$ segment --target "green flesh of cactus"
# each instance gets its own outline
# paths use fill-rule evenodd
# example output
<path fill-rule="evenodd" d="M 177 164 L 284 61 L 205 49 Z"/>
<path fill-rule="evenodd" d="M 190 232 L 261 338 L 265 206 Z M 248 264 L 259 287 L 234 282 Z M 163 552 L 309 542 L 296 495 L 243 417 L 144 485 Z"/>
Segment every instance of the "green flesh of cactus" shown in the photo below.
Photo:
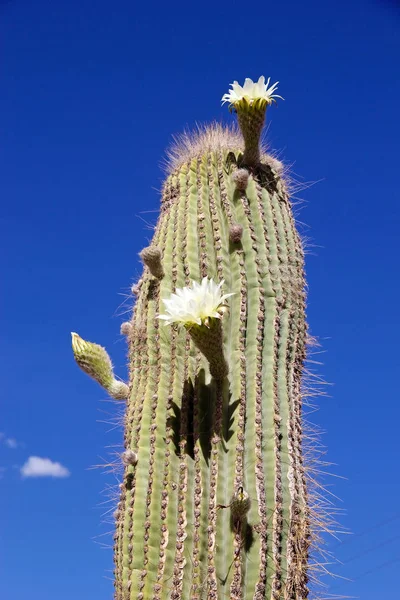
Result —
<path fill-rule="evenodd" d="M 125 447 L 137 453 L 137 465 L 127 466 L 117 516 L 115 543 L 115 583 L 117 600 L 157 600 L 306 598 L 309 522 L 303 461 L 300 387 L 306 339 L 303 252 L 283 180 L 268 164 L 252 169 L 245 192 L 237 189 L 232 175 L 240 165 L 241 150 L 234 146 L 230 149 L 208 150 L 178 167 L 165 182 L 160 215 L 152 244 L 161 250 L 164 278 L 158 280 L 146 268 L 140 283 L 129 339 L 130 393 L 126 414 Z M 223 291 L 235 293 L 229 300 L 229 312 L 222 317 L 224 352 L 229 372 L 224 379 L 211 378 L 209 361 L 198 350 L 186 329 L 166 326 L 155 317 L 163 311 L 162 299 L 194 280 L 200 282 L 204 276 L 225 282 Z M 243 518 L 232 519 L 230 505 L 234 493 L 242 487 L 251 501 Z M 230 243 L 230 229 L 237 223 L 244 229 L 239 243 Z"/>
<path fill-rule="evenodd" d="M 116 513 L 115 552 L 115 600 L 305 600 L 308 596 L 307 568 L 310 542 L 310 512 L 303 455 L 301 382 L 306 343 L 304 255 L 279 163 L 259 150 L 259 140 L 268 101 L 250 103 L 245 99 L 235 106 L 245 142 L 244 150 L 238 133 L 214 125 L 187 146 L 164 184 L 160 214 L 151 246 L 141 252 L 145 272 L 133 290 L 137 296 L 132 321 L 122 325 L 129 344 L 129 391 L 125 419 L 124 477 Z M 205 278 L 224 283 L 221 294 L 231 294 L 218 318 L 197 326 L 167 326 L 157 317 L 165 311 L 163 301 L 178 289 Z M 111 362 L 102 347 L 86 342 L 73 333 L 75 357 L 80 367 L 107 389 L 113 377 Z"/>

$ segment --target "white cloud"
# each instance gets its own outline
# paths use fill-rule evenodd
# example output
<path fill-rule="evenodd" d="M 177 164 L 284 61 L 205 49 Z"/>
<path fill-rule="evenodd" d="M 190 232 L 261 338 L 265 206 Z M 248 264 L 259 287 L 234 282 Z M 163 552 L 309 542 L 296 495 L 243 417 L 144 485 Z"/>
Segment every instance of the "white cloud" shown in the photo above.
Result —
<path fill-rule="evenodd" d="M 24 465 L 20 468 L 21 475 L 24 477 L 47 477 L 64 478 L 70 476 L 70 471 L 58 462 L 54 462 L 47 458 L 43 458 L 35 456 L 30 456 Z"/>
<path fill-rule="evenodd" d="M 4 441 L 5 445 L 9 448 L 13 449 L 17 448 L 18 444 L 16 440 L 13 438 L 6 438 Z"/>
<path fill-rule="evenodd" d="M 0 441 L 6 446 L 11 449 L 15 449 L 21 445 L 15 438 L 11 438 L 6 436 L 5 432 L 0 432 Z"/>

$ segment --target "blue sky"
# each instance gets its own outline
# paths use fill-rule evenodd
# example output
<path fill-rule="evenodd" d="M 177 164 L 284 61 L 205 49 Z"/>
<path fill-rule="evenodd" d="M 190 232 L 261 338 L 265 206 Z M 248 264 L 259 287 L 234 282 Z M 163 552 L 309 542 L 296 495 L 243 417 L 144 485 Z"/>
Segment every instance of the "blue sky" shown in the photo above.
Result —
<path fill-rule="evenodd" d="M 197 122 L 232 119 L 219 100 L 231 81 L 264 74 L 279 82 L 285 101 L 268 111 L 270 144 L 293 169 L 300 183 L 317 182 L 297 194 L 304 200 L 299 218 L 305 235 L 312 239 L 306 264 L 310 289 L 308 314 L 311 330 L 322 342 L 319 372 L 332 384 L 313 419 L 322 428 L 333 472 L 343 477 L 325 480 L 344 512 L 339 521 L 354 534 L 327 543 L 340 562 L 329 567 L 339 576 L 354 580 L 327 579 L 329 593 L 371 600 L 394 596 L 398 586 L 400 524 L 398 426 L 400 411 L 398 399 L 399 282 L 398 277 L 398 182 L 400 11 L 395 2 L 336 1 L 224 3 L 142 2 L 6 0 L 0 1 L 1 77 L 1 243 L 2 294 L 1 323 L 2 410 L 0 448 L 0 597 L 6 600 L 71 600 L 112 600 L 112 554 L 110 550 L 112 525 L 107 524 L 107 486 L 117 487 L 118 479 L 92 467 L 118 451 L 122 433 L 111 424 L 119 418 L 100 388 L 77 369 L 70 351 L 70 330 L 107 346 L 120 376 L 126 373 L 125 345 L 118 328 L 131 307 L 128 289 L 141 270 L 137 254 L 150 238 L 157 215 L 162 174 L 159 164 L 172 135 Z M 54 477 L 22 477 L 27 474 L 51 467 Z M 46 458 L 59 466 L 46 464 L 31 457 Z"/>

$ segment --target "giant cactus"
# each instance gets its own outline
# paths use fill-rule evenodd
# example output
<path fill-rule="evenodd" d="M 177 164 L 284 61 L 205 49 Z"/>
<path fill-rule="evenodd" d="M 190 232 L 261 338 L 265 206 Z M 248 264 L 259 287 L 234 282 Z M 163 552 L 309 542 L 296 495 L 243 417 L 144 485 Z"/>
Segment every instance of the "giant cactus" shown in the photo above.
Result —
<path fill-rule="evenodd" d="M 129 342 L 129 389 L 125 420 L 124 476 L 116 517 L 115 550 L 115 600 L 300 599 L 308 598 L 307 569 L 310 539 L 310 515 L 302 446 L 302 407 L 301 384 L 306 342 L 305 295 L 302 242 L 296 229 L 280 163 L 264 152 L 259 143 L 267 106 L 275 100 L 274 90 L 261 77 L 257 84 L 247 80 L 243 88 L 235 82 L 223 98 L 237 114 L 241 132 L 215 125 L 183 139 L 173 152 L 170 171 L 163 187 L 160 215 L 151 245 L 140 254 L 146 268 L 135 289 L 136 299 L 131 322 L 121 327 Z M 102 383 L 84 353 L 84 342 L 75 336 L 73 343 L 79 365 Z M 111 364 L 105 358 L 108 387 L 121 397 L 123 389 L 113 377 Z"/>

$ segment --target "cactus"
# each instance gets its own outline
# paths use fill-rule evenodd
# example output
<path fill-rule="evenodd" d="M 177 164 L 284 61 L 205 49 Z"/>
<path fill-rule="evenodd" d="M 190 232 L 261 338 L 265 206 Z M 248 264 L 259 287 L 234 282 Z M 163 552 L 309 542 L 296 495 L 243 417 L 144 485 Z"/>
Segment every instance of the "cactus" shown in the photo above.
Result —
<path fill-rule="evenodd" d="M 79 367 L 86 373 L 95 380 L 108 392 L 110 396 L 117 400 L 124 400 L 128 397 L 129 391 L 127 384 L 117 380 L 114 376 L 113 368 L 111 360 L 106 350 L 97 344 L 83 340 L 76 332 L 71 332 L 73 350 L 75 359 Z"/>
<path fill-rule="evenodd" d="M 307 568 L 310 540 L 310 512 L 303 455 L 301 382 L 306 344 L 304 257 L 280 163 L 265 153 L 259 142 L 267 106 L 274 102 L 276 85 L 269 88 L 262 77 L 256 84 L 247 79 L 243 88 L 235 82 L 223 98 L 237 114 L 244 141 L 238 131 L 215 124 L 193 136 L 185 136 L 172 152 L 170 171 L 163 188 L 160 216 L 150 248 L 140 253 L 146 268 L 134 290 L 136 300 L 131 324 L 122 326 L 129 345 L 129 392 L 125 420 L 124 478 L 115 521 L 115 600 L 289 599 L 296 600 L 308 598 Z M 203 284 L 213 294 L 218 287 L 220 298 L 201 315 L 205 300 L 194 297 Z M 176 306 L 178 291 L 182 302 L 187 301 L 188 312 Z"/>

